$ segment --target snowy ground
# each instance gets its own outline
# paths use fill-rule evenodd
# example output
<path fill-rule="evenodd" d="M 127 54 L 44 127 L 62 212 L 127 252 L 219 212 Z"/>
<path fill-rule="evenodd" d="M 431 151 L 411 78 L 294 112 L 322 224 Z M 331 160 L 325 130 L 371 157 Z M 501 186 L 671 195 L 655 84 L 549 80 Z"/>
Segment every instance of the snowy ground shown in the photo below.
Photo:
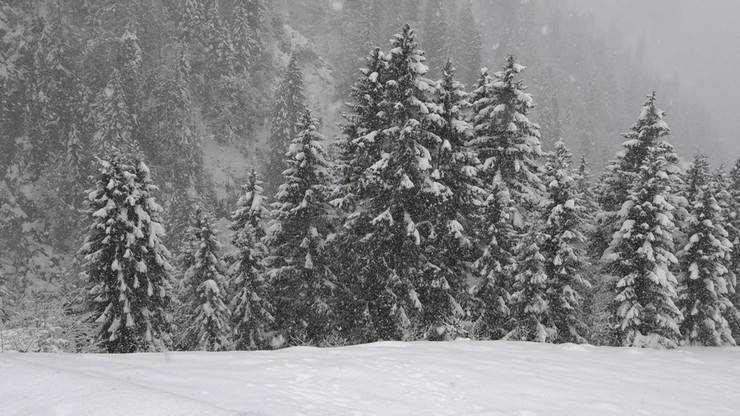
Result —
<path fill-rule="evenodd" d="M 559 346 L 522 343 L 461 341 L 450 343 L 383 343 L 335 349 L 296 348 L 265 352 L 136 354 L 132 356 L 0 353 L 0 416 L 68 415 L 72 416 L 225 415 L 237 416 L 276 415 L 501 415 L 531 416 L 674 415 L 709 416 L 740 414 L 740 349 L 692 349 L 660 351 L 565 345 Z"/>

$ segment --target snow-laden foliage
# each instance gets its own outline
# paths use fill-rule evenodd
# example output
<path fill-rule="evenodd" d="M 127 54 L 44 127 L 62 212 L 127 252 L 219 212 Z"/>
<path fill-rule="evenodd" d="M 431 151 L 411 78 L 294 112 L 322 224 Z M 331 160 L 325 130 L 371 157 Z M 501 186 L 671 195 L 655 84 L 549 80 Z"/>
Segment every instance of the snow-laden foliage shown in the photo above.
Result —
<path fill-rule="evenodd" d="M 516 250 L 521 233 L 517 232 L 513 224 L 514 208 L 507 188 L 497 176 L 486 199 L 483 201 L 482 216 L 484 227 L 480 229 L 480 236 L 483 249 L 481 256 L 475 262 L 476 273 L 481 281 L 473 288 L 473 294 L 477 302 L 476 332 L 478 337 L 485 339 L 497 339 L 503 337 L 511 326 L 511 292 L 517 265 Z"/>
<path fill-rule="evenodd" d="M 432 155 L 436 160 L 436 168 L 432 173 L 450 192 L 434 201 L 432 207 L 435 212 L 432 232 L 429 238 L 428 256 L 435 260 L 436 269 L 429 275 L 430 282 L 420 292 L 420 298 L 425 307 L 423 321 L 427 326 L 422 335 L 429 339 L 450 339 L 456 337 L 461 331 L 460 325 L 467 317 L 464 304 L 468 302 L 467 281 L 473 274 L 472 266 L 477 250 L 474 233 L 479 189 L 476 175 L 477 157 L 467 144 L 471 126 L 462 118 L 467 104 L 464 88 L 455 78 L 455 68 L 449 60 L 442 69 L 442 79 L 437 82 L 434 101 L 437 105 L 436 112 L 440 117 L 431 129 L 442 140 Z"/>
<path fill-rule="evenodd" d="M 583 321 L 582 308 L 584 292 L 591 284 L 582 276 L 586 264 L 583 249 L 585 239 L 582 233 L 585 210 L 571 164 L 572 155 L 562 140 L 555 143 L 555 151 L 548 156 L 545 168 L 544 181 L 547 188 L 547 195 L 541 212 L 542 220 L 530 233 L 530 243 L 519 260 L 521 271 L 516 277 L 515 290 L 512 300 L 515 306 L 515 329 L 506 337 L 541 342 L 566 342 L 585 343 L 587 339 L 587 326 Z"/>
<path fill-rule="evenodd" d="M 675 303 L 677 299 L 677 280 L 672 271 L 677 263 L 673 237 L 675 227 L 673 213 L 675 207 L 669 203 L 670 194 L 678 190 L 673 189 L 670 172 L 672 163 L 665 157 L 672 155 L 659 146 L 648 147 L 643 161 L 618 216 L 621 227 L 613 236 L 612 242 L 603 257 L 606 270 L 617 278 L 614 288 L 615 295 L 612 306 L 612 317 L 616 343 L 623 346 L 642 346 L 672 348 L 677 346 L 680 336 L 679 325 L 682 315 Z"/>
<path fill-rule="evenodd" d="M 231 348 L 231 334 L 230 311 L 225 302 L 227 294 L 226 288 L 227 280 L 225 273 L 225 266 L 221 256 L 221 245 L 217 239 L 209 216 L 200 209 L 195 214 L 195 221 L 190 230 L 191 252 L 186 256 L 189 260 L 183 278 L 182 301 L 185 306 L 185 321 L 188 326 L 184 330 L 185 334 L 180 346 L 186 350 L 222 351 Z"/>
<path fill-rule="evenodd" d="M 262 27 L 265 16 L 265 5 L 263 0 L 239 0 L 234 3 L 234 8 L 232 12 L 234 17 L 231 31 L 236 55 L 239 64 L 242 70 L 247 71 L 254 69 L 254 67 L 263 65 L 261 59 L 264 52 L 264 41 L 262 31 Z"/>
<path fill-rule="evenodd" d="M 479 170 L 480 176 L 486 185 L 490 186 L 495 177 L 499 177 L 503 186 L 507 187 L 515 210 L 513 214 L 517 217 L 517 223 L 526 216 L 527 210 L 538 203 L 543 189 L 541 181 L 538 160 L 543 154 L 541 149 L 539 126 L 528 119 L 527 114 L 534 106 L 533 97 L 527 93 L 523 82 L 515 78 L 526 68 L 516 62 L 513 57 L 509 57 L 503 70 L 494 74 L 493 79 L 484 70 L 475 90 L 471 95 L 472 111 L 471 121 L 475 136 L 471 144 L 477 152 L 481 163 Z"/>
<path fill-rule="evenodd" d="M 300 343 L 319 344 L 336 332 L 337 313 L 336 308 L 336 298 L 341 292 L 335 275 L 330 266 L 332 260 L 327 249 L 327 240 L 332 230 L 329 214 L 330 206 L 328 202 L 329 166 L 323 146 L 326 139 L 318 133 L 317 122 L 307 110 L 296 128 L 300 131 L 292 141 L 285 156 L 286 169 L 283 173 L 284 181 L 278 190 L 272 208 L 273 216 L 265 241 L 270 252 L 267 262 L 269 266 L 269 281 L 275 294 L 276 315 L 278 328 L 285 332 L 290 343 Z"/>
<path fill-rule="evenodd" d="M 123 87 L 120 71 L 114 68 L 106 86 L 98 95 L 95 105 L 95 125 L 96 131 L 93 139 L 96 151 L 99 155 L 109 155 L 122 154 L 135 155 L 138 150 L 138 144 L 134 136 L 134 119 L 127 102 Z"/>
<path fill-rule="evenodd" d="M 656 153 L 656 157 L 663 157 L 667 162 L 666 173 L 669 177 L 669 181 L 675 193 L 680 187 L 680 170 L 678 164 L 678 157 L 673 147 L 668 141 L 671 131 L 664 119 L 664 111 L 658 108 L 656 102 L 656 95 L 654 91 L 648 98 L 641 110 L 637 121 L 624 136 L 623 148 L 609 164 L 601 176 L 597 190 L 597 200 L 602 210 L 596 217 L 596 233 L 592 236 L 594 252 L 602 254 L 611 241 L 611 235 L 620 228 L 620 219 L 618 214 L 630 191 L 640 175 L 643 164 L 649 153 Z M 680 208 L 679 201 L 669 195 L 669 203 L 673 204 L 676 208 Z"/>
<path fill-rule="evenodd" d="M 370 61 L 381 72 L 364 73 L 356 87 L 355 92 L 377 88 L 377 94 L 365 96 L 370 100 L 379 99 L 373 103 L 357 101 L 355 110 L 365 111 L 377 105 L 376 114 L 355 112 L 349 119 L 357 126 L 349 128 L 344 149 L 353 149 L 356 155 L 347 161 L 345 184 L 350 184 L 340 197 L 340 201 L 352 200 L 352 204 L 346 205 L 342 240 L 347 241 L 353 263 L 347 269 L 352 280 L 351 285 L 361 297 L 354 308 L 368 339 L 408 339 L 427 326 L 424 322 L 424 306 L 420 294 L 440 281 L 432 276 L 439 270 L 438 259 L 431 257 L 426 249 L 435 233 L 433 207 L 435 202 L 451 196 L 449 188 L 442 183 L 434 169 L 436 151 L 444 142 L 433 130 L 445 123 L 434 100 L 435 90 L 433 83 L 424 76 L 427 71 L 423 52 L 418 49 L 414 31 L 406 24 L 401 33 L 394 36 L 389 54 L 374 53 Z"/>
<path fill-rule="evenodd" d="M 99 327 L 98 343 L 109 352 L 163 351 L 171 345 L 169 306 L 171 300 L 172 280 L 170 275 L 169 252 L 161 242 L 164 232 L 160 217 L 162 209 L 153 198 L 157 188 L 152 182 L 148 168 L 143 162 L 132 162 L 124 158 L 116 157 L 109 161 L 103 161 L 100 175 L 88 198 L 92 223 L 81 251 L 87 262 L 87 276 L 89 280 L 89 306 Z"/>
<path fill-rule="evenodd" d="M 684 339 L 691 344 L 718 346 L 735 344 L 726 316 L 735 316 L 734 306 L 729 298 L 735 283 L 735 277 L 728 269 L 732 244 L 728 239 L 728 234 L 722 224 L 721 208 L 715 196 L 720 193 L 709 171 L 709 164 L 705 156 L 697 155 L 686 175 L 686 185 L 685 196 L 689 203 L 688 208 L 689 213 L 686 232 L 688 240 L 679 255 L 681 267 L 679 304 L 684 318 L 681 328 Z"/>
<path fill-rule="evenodd" d="M 729 271 L 735 278 L 734 287 L 731 287 L 731 297 L 734 307 L 732 311 L 735 314 L 730 314 L 727 318 L 730 323 L 736 342 L 740 342 L 740 160 L 733 165 L 727 176 L 718 178 L 717 186 L 725 188 L 726 198 L 726 204 L 723 214 L 723 223 L 728 233 L 728 239 L 733 246 L 728 263 L 729 265 Z"/>
<path fill-rule="evenodd" d="M 269 210 L 263 192 L 262 183 L 254 169 L 250 173 L 237 204 L 237 208 L 232 214 L 231 229 L 234 233 L 232 242 L 237 251 L 231 254 L 229 271 L 230 287 L 233 297 L 230 303 L 236 348 L 240 350 L 248 350 L 270 347 L 273 338 L 272 329 L 274 321 L 274 310 L 269 297 L 269 288 L 265 279 L 264 258 L 268 252 L 262 241 L 265 233 L 261 222 L 269 217 Z"/>

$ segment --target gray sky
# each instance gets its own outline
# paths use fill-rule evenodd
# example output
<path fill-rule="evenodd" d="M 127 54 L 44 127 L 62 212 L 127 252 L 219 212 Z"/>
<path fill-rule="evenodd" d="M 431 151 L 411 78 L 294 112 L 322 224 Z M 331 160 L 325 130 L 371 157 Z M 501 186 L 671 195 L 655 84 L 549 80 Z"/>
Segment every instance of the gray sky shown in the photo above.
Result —
<path fill-rule="evenodd" d="M 729 161 L 740 157 L 740 123 L 736 120 L 740 106 L 740 12 L 740 0 L 573 0 L 583 9 L 591 12 L 601 19 L 606 28 L 612 25 L 634 45 L 644 36 L 646 61 L 667 78 L 676 75 L 680 81 L 682 90 L 703 103 L 712 115 L 712 121 L 726 148 L 731 151 L 724 161 Z M 702 138 L 697 138 L 697 147 L 693 150 L 701 150 Z"/>

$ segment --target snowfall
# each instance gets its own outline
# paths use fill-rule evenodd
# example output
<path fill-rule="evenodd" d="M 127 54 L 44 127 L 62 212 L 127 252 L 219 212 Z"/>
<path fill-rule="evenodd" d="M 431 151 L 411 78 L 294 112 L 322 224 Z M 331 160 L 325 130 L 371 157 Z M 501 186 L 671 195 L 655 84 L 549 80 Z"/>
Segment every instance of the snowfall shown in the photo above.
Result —
<path fill-rule="evenodd" d="M 228 415 L 232 416 L 285 415 L 512 415 L 516 416 L 633 415 L 699 416 L 740 415 L 740 349 L 694 348 L 669 351 L 523 343 L 458 341 L 446 343 L 405 343 L 387 342 L 331 349 L 300 347 L 264 352 L 182 353 L 115 355 L 89 355 L 0 353 L 0 416 L 67 415 L 71 416 Z"/>

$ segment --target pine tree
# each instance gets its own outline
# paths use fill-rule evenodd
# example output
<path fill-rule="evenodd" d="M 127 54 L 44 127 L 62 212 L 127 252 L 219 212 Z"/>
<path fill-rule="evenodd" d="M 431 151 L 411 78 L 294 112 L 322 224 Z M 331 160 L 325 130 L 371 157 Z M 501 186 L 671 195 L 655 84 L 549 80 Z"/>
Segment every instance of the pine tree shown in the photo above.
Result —
<path fill-rule="evenodd" d="M 624 150 L 618 154 L 616 158 L 610 162 L 601 177 L 600 185 L 597 189 L 597 201 L 601 207 L 601 211 L 596 217 L 597 233 L 592 238 L 592 251 L 601 255 L 610 243 L 612 233 L 618 230 L 620 220 L 618 214 L 628 194 L 640 173 L 644 160 L 650 152 L 657 152 L 662 154 L 668 164 L 667 173 L 671 179 L 671 184 L 676 190 L 680 185 L 678 158 L 672 146 L 668 143 L 667 138 L 670 134 L 670 129 L 664 119 L 664 112 L 656 106 L 656 95 L 654 91 L 643 106 L 639 115 L 638 120 L 624 136 L 626 140 L 623 144 Z M 676 205 L 676 201 L 667 201 Z"/>
<path fill-rule="evenodd" d="M 726 226 L 728 233 L 728 240 L 732 243 L 733 247 L 730 253 L 729 266 L 730 273 L 735 276 L 735 284 L 732 293 L 731 299 L 734 306 L 734 317 L 732 313 L 727 317 L 737 342 L 740 342 L 740 233 L 740 161 L 736 161 L 729 173 L 728 178 L 721 183 L 726 184 L 728 196 L 727 197 L 727 207 L 723 222 Z"/>
<path fill-rule="evenodd" d="M 697 155 L 687 173 L 686 184 L 686 198 L 689 202 L 688 241 L 680 254 L 681 274 L 681 286 L 679 302 L 684 318 L 681 328 L 685 340 L 691 344 L 714 346 L 731 345 L 735 344 L 726 316 L 735 308 L 729 298 L 734 284 L 734 277 L 728 268 L 729 255 L 733 246 L 727 238 L 727 232 L 722 224 L 721 209 L 715 197 L 719 192 L 709 171 L 709 163 L 705 156 Z"/>
<path fill-rule="evenodd" d="M 184 43 L 189 44 L 204 40 L 204 36 L 203 32 L 206 20 L 204 5 L 202 1 L 198 0 L 185 0 L 176 4 L 180 7 L 177 10 L 178 23 L 177 21 L 179 37 Z"/>
<path fill-rule="evenodd" d="M 231 36 L 231 33 L 222 21 L 218 0 L 208 0 L 205 10 L 205 24 L 204 33 L 206 50 L 210 59 L 208 70 L 214 79 L 218 79 L 224 76 L 229 76 L 234 74 L 236 54 Z"/>
<path fill-rule="evenodd" d="M 492 80 L 484 70 L 476 90 L 472 95 L 473 116 L 472 120 L 475 136 L 471 143 L 481 160 L 480 175 L 483 180 L 489 183 L 498 175 L 503 185 L 507 187 L 515 209 L 515 223 L 522 224 L 527 212 L 538 200 L 543 188 L 539 175 L 540 171 L 537 163 L 542 154 L 539 137 L 539 127 L 527 119 L 527 112 L 534 107 L 532 97 L 524 92 L 526 88 L 523 83 L 514 78 L 526 68 L 515 62 L 514 57 L 509 57 L 503 71 L 496 73 Z"/>
<path fill-rule="evenodd" d="M 429 110 L 437 107 L 429 99 L 434 92 L 429 81 L 424 76 L 426 69 L 422 52 L 418 50 L 414 31 L 406 24 L 401 34 L 394 36 L 387 66 L 382 72 L 382 98 L 376 120 L 370 117 L 373 125 L 362 126 L 357 137 L 349 136 L 345 139 L 357 150 L 349 169 L 345 170 L 353 179 L 351 211 L 344 217 L 343 237 L 347 242 L 347 248 L 358 261 L 350 269 L 363 271 L 355 275 L 355 291 L 361 298 L 358 307 L 367 330 L 363 332 L 370 339 L 406 339 L 412 337 L 423 325 L 423 306 L 419 298 L 420 288 L 431 283 L 427 276 L 438 267 L 424 254 L 433 216 L 429 209 L 430 203 L 448 194 L 449 190 L 432 176 L 433 169 L 430 149 L 436 149 L 441 143 L 440 137 L 428 130 L 428 125 L 440 117 Z M 371 82 L 377 76 L 370 74 Z M 366 166 L 372 157 L 376 159 Z"/>
<path fill-rule="evenodd" d="M 139 108 L 141 100 L 139 96 L 140 81 L 141 77 L 142 53 L 137 35 L 130 31 L 126 30 L 118 41 L 118 47 L 116 59 L 116 68 L 120 71 L 122 91 L 126 97 L 127 106 L 136 121 L 136 116 L 140 113 Z"/>
<path fill-rule="evenodd" d="M 327 250 L 327 237 L 331 230 L 327 197 L 329 178 L 329 166 L 323 146 L 324 139 L 317 131 L 316 122 L 307 110 L 302 117 L 298 127 L 299 133 L 290 144 L 286 157 L 287 169 L 283 172 L 284 182 L 279 188 L 273 204 L 273 218 L 265 241 L 271 253 L 268 259 L 270 281 L 276 293 L 277 325 L 288 334 L 289 342 L 304 342 L 317 345 L 336 332 L 336 310 L 334 299 L 338 290 L 336 277 L 330 267 L 331 260 Z"/>
<path fill-rule="evenodd" d="M 261 240 L 265 235 L 262 223 L 269 215 L 263 194 L 262 185 L 256 171 L 252 169 L 232 217 L 231 228 L 234 232 L 233 243 L 237 250 L 231 257 L 229 272 L 231 278 L 233 298 L 230 304 L 232 315 L 236 350 L 250 350 L 267 348 L 271 345 L 274 320 L 273 306 L 270 301 L 263 262 L 268 251 Z"/>
<path fill-rule="evenodd" d="M 96 130 L 93 139 L 93 144 L 98 155 L 112 155 L 119 154 L 134 155 L 138 153 L 139 146 L 133 134 L 134 124 L 133 117 L 127 104 L 127 100 L 124 92 L 120 74 L 117 69 L 113 69 L 108 83 L 98 96 L 93 111 Z"/>
<path fill-rule="evenodd" d="M 481 163 L 477 171 L 486 195 L 481 212 L 480 233 L 484 248 L 482 255 L 476 262 L 482 280 L 476 290 L 480 305 L 480 336 L 498 338 L 510 332 L 512 288 L 517 262 L 513 255 L 518 239 L 527 232 L 524 221 L 538 201 L 542 188 L 537 161 L 542 155 L 539 140 L 539 127 L 527 119 L 526 114 L 533 106 L 531 95 L 525 93 L 523 83 L 514 79 L 524 68 L 510 56 L 503 71 L 496 74 L 492 80 L 485 67 L 481 72 L 477 87 L 471 96 L 474 136 L 470 143 Z"/>
<path fill-rule="evenodd" d="M 435 100 L 438 105 L 437 115 L 441 116 L 437 126 L 432 126 L 432 130 L 440 137 L 441 143 L 433 154 L 437 160 L 436 168 L 432 173 L 450 192 L 433 203 L 432 208 L 435 214 L 433 233 L 430 237 L 428 252 L 439 268 L 430 276 L 431 284 L 424 286 L 420 293 L 420 298 L 425 307 L 423 321 L 429 326 L 424 337 L 434 339 L 451 339 L 460 330 L 459 324 L 466 316 L 463 304 L 468 298 L 466 279 L 472 275 L 471 265 L 475 258 L 476 248 L 473 233 L 473 223 L 475 219 L 478 187 L 475 167 L 478 163 L 476 156 L 466 145 L 471 126 L 463 118 L 467 95 L 459 82 L 455 80 L 455 68 L 449 60 L 442 70 L 443 77 L 437 84 Z"/>
<path fill-rule="evenodd" d="M 247 71 L 251 70 L 262 65 L 262 61 L 261 57 L 264 51 L 264 41 L 262 36 L 265 7 L 262 0 L 239 0 L 235 2 L 233 12 L 234 17 L 232 31 L 231 29 L 236 56 L 241 66 L 242 70 Z"/>
<path fill-rule="evenodd" d="M 184 275 L 184 300 L 187 310 L 187 321 L 190 325 L 187 329 L 182 345 L 186 350 L 221 351 L 229 349 L 231 341 L 230 311 L 224 302 L 226 295 L 226 281 L 224 264 L 221 258 L 221 245 L 217 239 L 209 217 L 203 211 L 197 210 L 195 216 L 195 222 L 192 228 L 193 251 L 190 255 L 192 259 Z"/>
<path fill-rule="evenodd" d="M 580 318 L 580 307 L 583 297 L 580 291 L 591 286 L 581 275 L 584 265 L 581 249 L 584 239 L 581 231 L 583 210 L 570 165 L 572 156 L 562 140 L 556 143 L 554 152 L 548 156 L 544 176 L 548 191 L 541 220 L 530 230 L 526 246 L 520 259 L 520 271 L 516 276 L 512 298 L 515 326 L 506 338 L 542 342 L 585 342 L 586 326 Z"/>
<path fill-rule="evenodd" d="M 495 177 L 482 206 L 480 217 L 484 227 L 480 229 L 479 234 L 483 247 L 481 256 L 475 261 L 475 268 L 481 280 L 472 290 L 477 303 L 476 313 L 478 317 L 475 323 L 477 337 L 484 339 L 498 339 L 509 333 L 512 316 L 511 306 L 512 286 L 517 268 L 517 258 L 515 252 L 521 234 L 515 230 L 512 219 L 514 210 L 508 190 L 498 176 Z"/>
<path fill-rule="evenodd" d="M 616 294 L 612 306 L 612 313 L 616 342 L 623 346 L 658 347 L 672 348 L 677 346 L 680 335 L 679 326 L 682 316 L 675 303 L 677 281 L 671 270 L 677 262 L 674 252 L 673 233 L 675 229 L 673 215 L 674 207 L 668 202 L 673 191 L 670 174 L 672 162 L 666 159 L 667 154 L 658 146 L 649 147 L 625 202 L 619 213 L 621 226 L 603 257 L 607 270 L 617 278 L 614 288 Z"/>
<path fill-rule="evenodd" d="M 284 157 L 290 143 L 297 133 L 296 126 L 302 113 L 305 111 L 303 91 L 304 87 L 302 74 L 297 61 L 297 57 L 292 56 L 287 67 L 286 71 L 275 92 L 271 123 L 271 130 L 267 171 L 268 189 L 277 189 L 282 173 L 285 168 Z"/>
<path fill-rule="evenodd" d="M 579 173 L 574 177 L 571 165 L 572 155 L 562 140 L 556 142 L 554 153 L 549 156 L 545 169 L 544 181 L 548 191 L 543 237 L 544 241 L 541 250 L 545 260 L 545 271 L 548 277 L 547 299 L 552 321 L 558 332 L 554 342 L 568 342 L 583 343 L 587 341 L 587 327 L 582 318 L 582 306 L 585 290 L 591 286 L 583 275 L 586 264 L 584 251 L 586 240 L 583 234 L 584 224 L 588 211 L 587 199 L 583 195 L 588 191 L 576 181 L 587 176 L 583 161 L 579 168 Z"/>
<path fill-rule="evenodd" d="M 144 162 L 132 163 L 122 158 L 115 158 L 108 162 L 102 162 L 101 174 L 94 189 L 88 194 L 93 219 L 86 241 L 81 250 L 87 261 L 90 295 L 89 306 L 101 327 L 98 337 L 99 343 L 110 353 L 121 353 L 167 350 L 171 343 L 169 311 L 171 284 L 169 253 L 160 240 L 164 233 L 159 216 L 161 209 L 154 199 L 153 193 L 158 189 L 151 181 L 150 173 Z"/>

